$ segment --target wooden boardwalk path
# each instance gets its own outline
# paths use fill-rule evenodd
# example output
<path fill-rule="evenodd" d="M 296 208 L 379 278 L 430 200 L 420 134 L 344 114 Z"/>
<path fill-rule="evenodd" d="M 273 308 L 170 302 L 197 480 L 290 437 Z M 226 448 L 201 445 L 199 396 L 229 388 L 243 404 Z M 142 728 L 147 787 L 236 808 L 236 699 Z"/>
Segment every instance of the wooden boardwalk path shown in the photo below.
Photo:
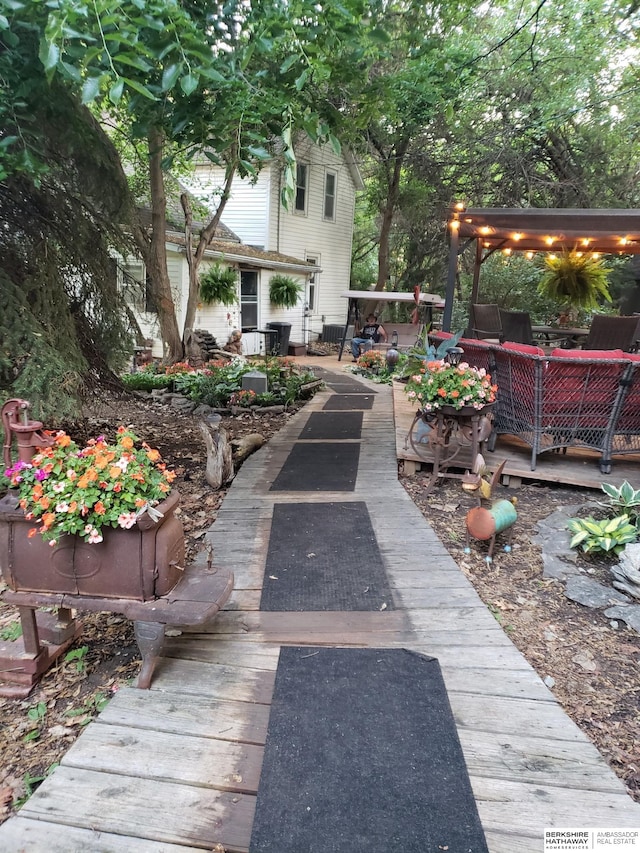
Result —
<path fill-rule="evenodd" d="M 328 396 L 323 391 L 264 448 L 246 461 L 224 501 L 211 532 L 215 564 L 234 570 L 236 585 L 226 609 L 206 632 L 184 634 L 168 641 L 150 691 L 123 688 L 65 755 L 61 764 L 15 816 L 0 827 L 0 850 L 34 853 L 179 853 L 188 849 L 238 853 L 248 849 L 279 647 L 284 644 L 407 648 L 437 657 L 442 667 L 479 810 L 491 853 L 541 853 L 544 827 L 640 827 L 640 805 L 634 803 L 589 740 L 566 715 L 523 656 L 514 647 L 397 480 L 397 464 L 391 388 L 376 386 L 373 409 L 365 412 L 357 481 L 354 492 L 302 492 L 268 492 L 310 413 L 321 409 Z M 395 610 L 377 612 L 301 613 L 259 612 L 258 607 L 272 512 L 275 502 L 366 501 L 394 596 Z"/>

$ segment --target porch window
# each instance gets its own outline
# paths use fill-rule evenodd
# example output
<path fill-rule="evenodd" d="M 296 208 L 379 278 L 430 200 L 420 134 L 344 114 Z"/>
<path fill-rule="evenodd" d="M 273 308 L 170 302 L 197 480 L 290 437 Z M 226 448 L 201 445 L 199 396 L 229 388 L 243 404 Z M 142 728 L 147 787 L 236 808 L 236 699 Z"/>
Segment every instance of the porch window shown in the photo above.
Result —
<path fill-rule="evenodd" d="M 306 213 L 307 194 L 308 174 L 308 166 L 305 164 L 297 164 L 296 171 L 296 184 L 295 211 L 298 213 Z"/>
<path fill-rule="evenodd" d="M 324 220 L 335 220 L 335 209 L 337 182 L 337 173 L 332 171 L 327 171 L 325 174 L 324 201 Z"/>
<path fill-rule="evenodd" d="M 312 312 L 315 311 L 316 301 L 317 274 L 314 270 L 310 275 L 308 282 L 307 295 L 307 309 Z M 315 256 L 307 255 L 306 260 L 313 265 L 319 265 L 319 257 Z"/>
<path fill-rule="evenodd" d="M 241 328 L 243 332 L 252 330 L 258 328 L 258 275 L 257 271 L 247 270 L 240 270 L 240 290 Z"/>

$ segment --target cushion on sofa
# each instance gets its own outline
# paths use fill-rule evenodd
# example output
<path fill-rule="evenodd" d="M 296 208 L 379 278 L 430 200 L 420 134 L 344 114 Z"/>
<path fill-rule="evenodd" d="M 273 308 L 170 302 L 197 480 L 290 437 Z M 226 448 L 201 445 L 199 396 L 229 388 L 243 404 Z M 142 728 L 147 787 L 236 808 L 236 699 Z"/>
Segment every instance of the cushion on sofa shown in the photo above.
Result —
<path fill-rule="evenodd" d="M 501 345 L 505 349 L 511 351 L 540 356 L 544 356 L 545 352 L 542 348 L 535 345 L 524 344 L 515 342 L 506 341 Z"/>
<path fill-rule="evenodd" d="M 572 350 L 557 348 L 550 353 L 551 357 L 571 358 L 582 359 L 611 359 L 622 358 L 627 355 L 621 349 L 603 350 Z"/>

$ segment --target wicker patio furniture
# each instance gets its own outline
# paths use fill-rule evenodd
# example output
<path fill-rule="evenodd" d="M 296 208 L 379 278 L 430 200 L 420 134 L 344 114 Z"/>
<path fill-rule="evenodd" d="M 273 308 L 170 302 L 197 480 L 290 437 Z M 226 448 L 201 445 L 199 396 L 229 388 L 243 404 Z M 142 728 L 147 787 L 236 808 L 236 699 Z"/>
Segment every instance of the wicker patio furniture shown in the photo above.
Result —
<path fill-rule="evenodd" d="M 639 322 L 640 318 L 634 315 L 630 316 L 620 316 L 594 315 L 592 320 L 587 338 L 583 345 L 583 350 L 606 350 L 617 348 L 627 352 L 635 351 L 638 342 Z"/>

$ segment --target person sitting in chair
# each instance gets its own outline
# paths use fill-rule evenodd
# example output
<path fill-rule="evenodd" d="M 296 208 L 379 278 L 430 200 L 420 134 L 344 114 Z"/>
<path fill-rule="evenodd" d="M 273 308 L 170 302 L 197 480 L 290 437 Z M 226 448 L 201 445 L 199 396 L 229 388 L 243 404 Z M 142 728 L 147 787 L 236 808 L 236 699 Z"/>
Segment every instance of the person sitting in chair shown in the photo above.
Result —
<path fill-rule="evenodd" d="M 373 343 L 378 343 L 381 339 L 386 342 L 387 338 L 387 334 L 382 325 L 377 323 L 377 318 L 373 313 L 367 316 L 365 324 L 360 331 L 357 337 L 353 338 L 351 343 L 353 359 L 356 362 L 360 354 L 360 347 L 363 346 L 366 351 L 371 348 Z"/>

